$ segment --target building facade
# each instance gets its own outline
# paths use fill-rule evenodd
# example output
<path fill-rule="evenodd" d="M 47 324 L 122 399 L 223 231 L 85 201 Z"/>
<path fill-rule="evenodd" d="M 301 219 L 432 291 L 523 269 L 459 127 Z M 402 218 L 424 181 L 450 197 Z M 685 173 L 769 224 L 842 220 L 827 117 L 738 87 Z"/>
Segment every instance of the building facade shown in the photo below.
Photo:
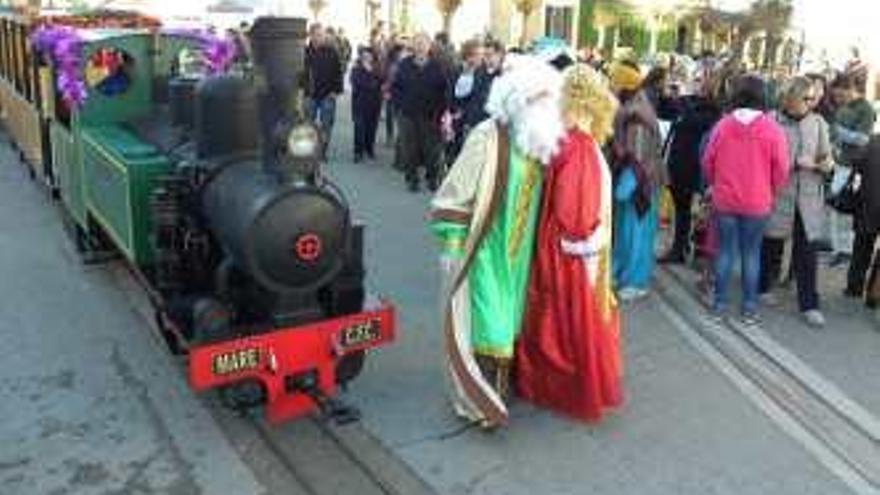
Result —
<path fill-rule="evenodd" d="M 453 41 L 460 42 L 472 37 L 490 35 L 508 45 L 515 45 L 524 40 L 528 41 L 543 36 L 554 36 L 567 40 L 573 47 L 577 42 L 578 21 L 580 0 L 532 0 L 535 7 L 530 16 L 524 17 L 516 8 L 517 0 L 462 0 L 461 5 L 453 15 L 450 34 Z M 436 0 L 390 0 L 388 20 L 390 26 L 406 32 L 423 31 L 433 33 L 443 29 L 443 17 L 437 6 Z"/>

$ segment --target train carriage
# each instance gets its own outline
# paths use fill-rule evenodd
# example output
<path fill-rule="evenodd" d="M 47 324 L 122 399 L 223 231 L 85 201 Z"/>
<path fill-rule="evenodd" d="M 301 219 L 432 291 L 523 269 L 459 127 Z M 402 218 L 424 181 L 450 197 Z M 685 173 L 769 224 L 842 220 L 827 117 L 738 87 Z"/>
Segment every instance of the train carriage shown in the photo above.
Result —
<path fill-rule="evenodd" d="M 149 115 L 153 102 L 153 65 L 150 61 L 155 36 L 149 31 L 113 30 L 89 30 L 82 33 L 81 58 L 84 72 L 98 75 L 85 76 L 89 96 L 78 109 L 57 100 L 51 121 L 52 151 L 58 173 L 60 193 L 64 206 L 76 225 L 80 236 L 85 236 L 96 226 L 113 241 L 114 246 L 134 264 L 148 266 L 151 261 L 148 213 L 145 208 L 156 177 L 169 171 L 169 160 L 155 147 L 137 138 L 126 124 Z M 117 73 L 97 80 L 107 69 L 97 66 L 118 64 Z"/>
<path fill-rule="evenodd" d="M 0 105 L 3 109 L 4 124 L 11 139 L 19 152 L 20 159 L 31 167 L 31 175 L 51 185 L 53 179 L 48 150 L 48 130 L 42 109 L 46 86 L 49 82 L 47 70 L 41 67 L 39 58 L 34 52 L 29 38 L 37 22 L 35 18 L 14 14 L 6 14 L 0 17 L 0 35 L 2 74 L 0 82 Z"/>

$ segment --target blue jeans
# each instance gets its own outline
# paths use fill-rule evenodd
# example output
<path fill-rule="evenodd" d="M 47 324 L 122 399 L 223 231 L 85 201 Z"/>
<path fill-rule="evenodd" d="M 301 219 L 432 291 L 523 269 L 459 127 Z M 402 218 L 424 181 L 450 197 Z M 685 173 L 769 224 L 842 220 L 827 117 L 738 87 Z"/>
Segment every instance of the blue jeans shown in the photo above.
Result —
<path fill-rule="evenodd" d="M 761 250 L 763 234 L 768 217 L 717 213 L 715 217 L 719 242 L 719 248 L 715 263 L 715 289 L 713 309 L 717 311 L 725 311 L 729 305 L 728 287 L 737 249 L 740 255 L 743 299 L 742 310 L 745 314 L 757 311 L 761 266 Z"/>
<path fill-rule="evenodd" d="M 324 153 L 326 156 L 326 150 L 329 145 L 335 120 L 336 108 L 336 101 L 335 96 L 331 95 L 321 99 L 308 99 L 307 104 L 308 117 L 320 130 Z"/>

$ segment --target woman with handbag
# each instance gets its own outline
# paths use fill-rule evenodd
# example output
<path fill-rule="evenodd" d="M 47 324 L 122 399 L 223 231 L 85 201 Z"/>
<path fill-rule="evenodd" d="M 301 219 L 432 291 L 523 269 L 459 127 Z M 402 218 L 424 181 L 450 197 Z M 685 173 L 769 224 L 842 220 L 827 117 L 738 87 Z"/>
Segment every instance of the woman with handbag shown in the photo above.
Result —
<path fill-rule="evenodd" d="M 784 89 L 781 103 L 782 107 L 775 117 L 785 133 L 788 144 L 791 173 L 789 183 L 776 201 L 762 244 L 762 258 L 761 289 L 762 295 L 768 295 L 779 279 L 781 263 L 786 242 L 791 239 L 793 250 L 793 265 L 797 286 L 799 308 L 808 324 L 814 327 L 824 327 L 825 319 L 820 310 L 820 302 L 817 287 L 817 275 L 818 267 L 816 242 L 822 238 L 824 205 L 823 192 L 825 176 L 832 169 L 831 148 L 828 126 L 822 117 L 810 109 L 815 90 L 811 81 L 805 77 L 796 77 L 789 82 Z"/>
<path fill-rule="evenodd" d="M 829 216 L 830 237 L 833 256 L 831 263 L 832 267 L 848 261 L 853 254 L 854 236 L 851 217 L 855 214 L 856 203 L 854 166 L 864 157 L 864 150 L 875 122 L 875 114 L 869 102 L 856 91 L 856 82 L 849 76 L 844 74 L 839 76 L 832 81 L 829 88 L 829 96 L 824 115 L 831 126 L 832 143 L 836 165 L 828 192 L 827 202 L 830 207 Z"/>

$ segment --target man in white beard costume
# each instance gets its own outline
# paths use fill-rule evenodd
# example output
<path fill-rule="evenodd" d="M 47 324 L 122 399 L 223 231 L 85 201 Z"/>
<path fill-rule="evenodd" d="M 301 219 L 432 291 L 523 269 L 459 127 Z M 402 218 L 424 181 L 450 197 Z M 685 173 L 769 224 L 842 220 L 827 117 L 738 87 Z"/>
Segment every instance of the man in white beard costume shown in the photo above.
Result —
<path fill-rule="evenodd" d="M 432 201 L 432 229 L 439 241 L 444 280 L 441 321 L 444 334 L 446 361 L 455 411 L 460 416 L 488 428 L 506 425 L 508 416 L 505 400 L 509 391 L 509 375 L 514 353 L 514 344 L 521 327 L 541 194 L 543 170 L 557 150 L 565 132 L 560 116 L 561 74 L 545 63 L 533 57 L 510 55 L 506 60 L 502 75 L 494 81 L 486 107 L 491 118 L 474 128 L 467 139 L 461 153 Z"/>

